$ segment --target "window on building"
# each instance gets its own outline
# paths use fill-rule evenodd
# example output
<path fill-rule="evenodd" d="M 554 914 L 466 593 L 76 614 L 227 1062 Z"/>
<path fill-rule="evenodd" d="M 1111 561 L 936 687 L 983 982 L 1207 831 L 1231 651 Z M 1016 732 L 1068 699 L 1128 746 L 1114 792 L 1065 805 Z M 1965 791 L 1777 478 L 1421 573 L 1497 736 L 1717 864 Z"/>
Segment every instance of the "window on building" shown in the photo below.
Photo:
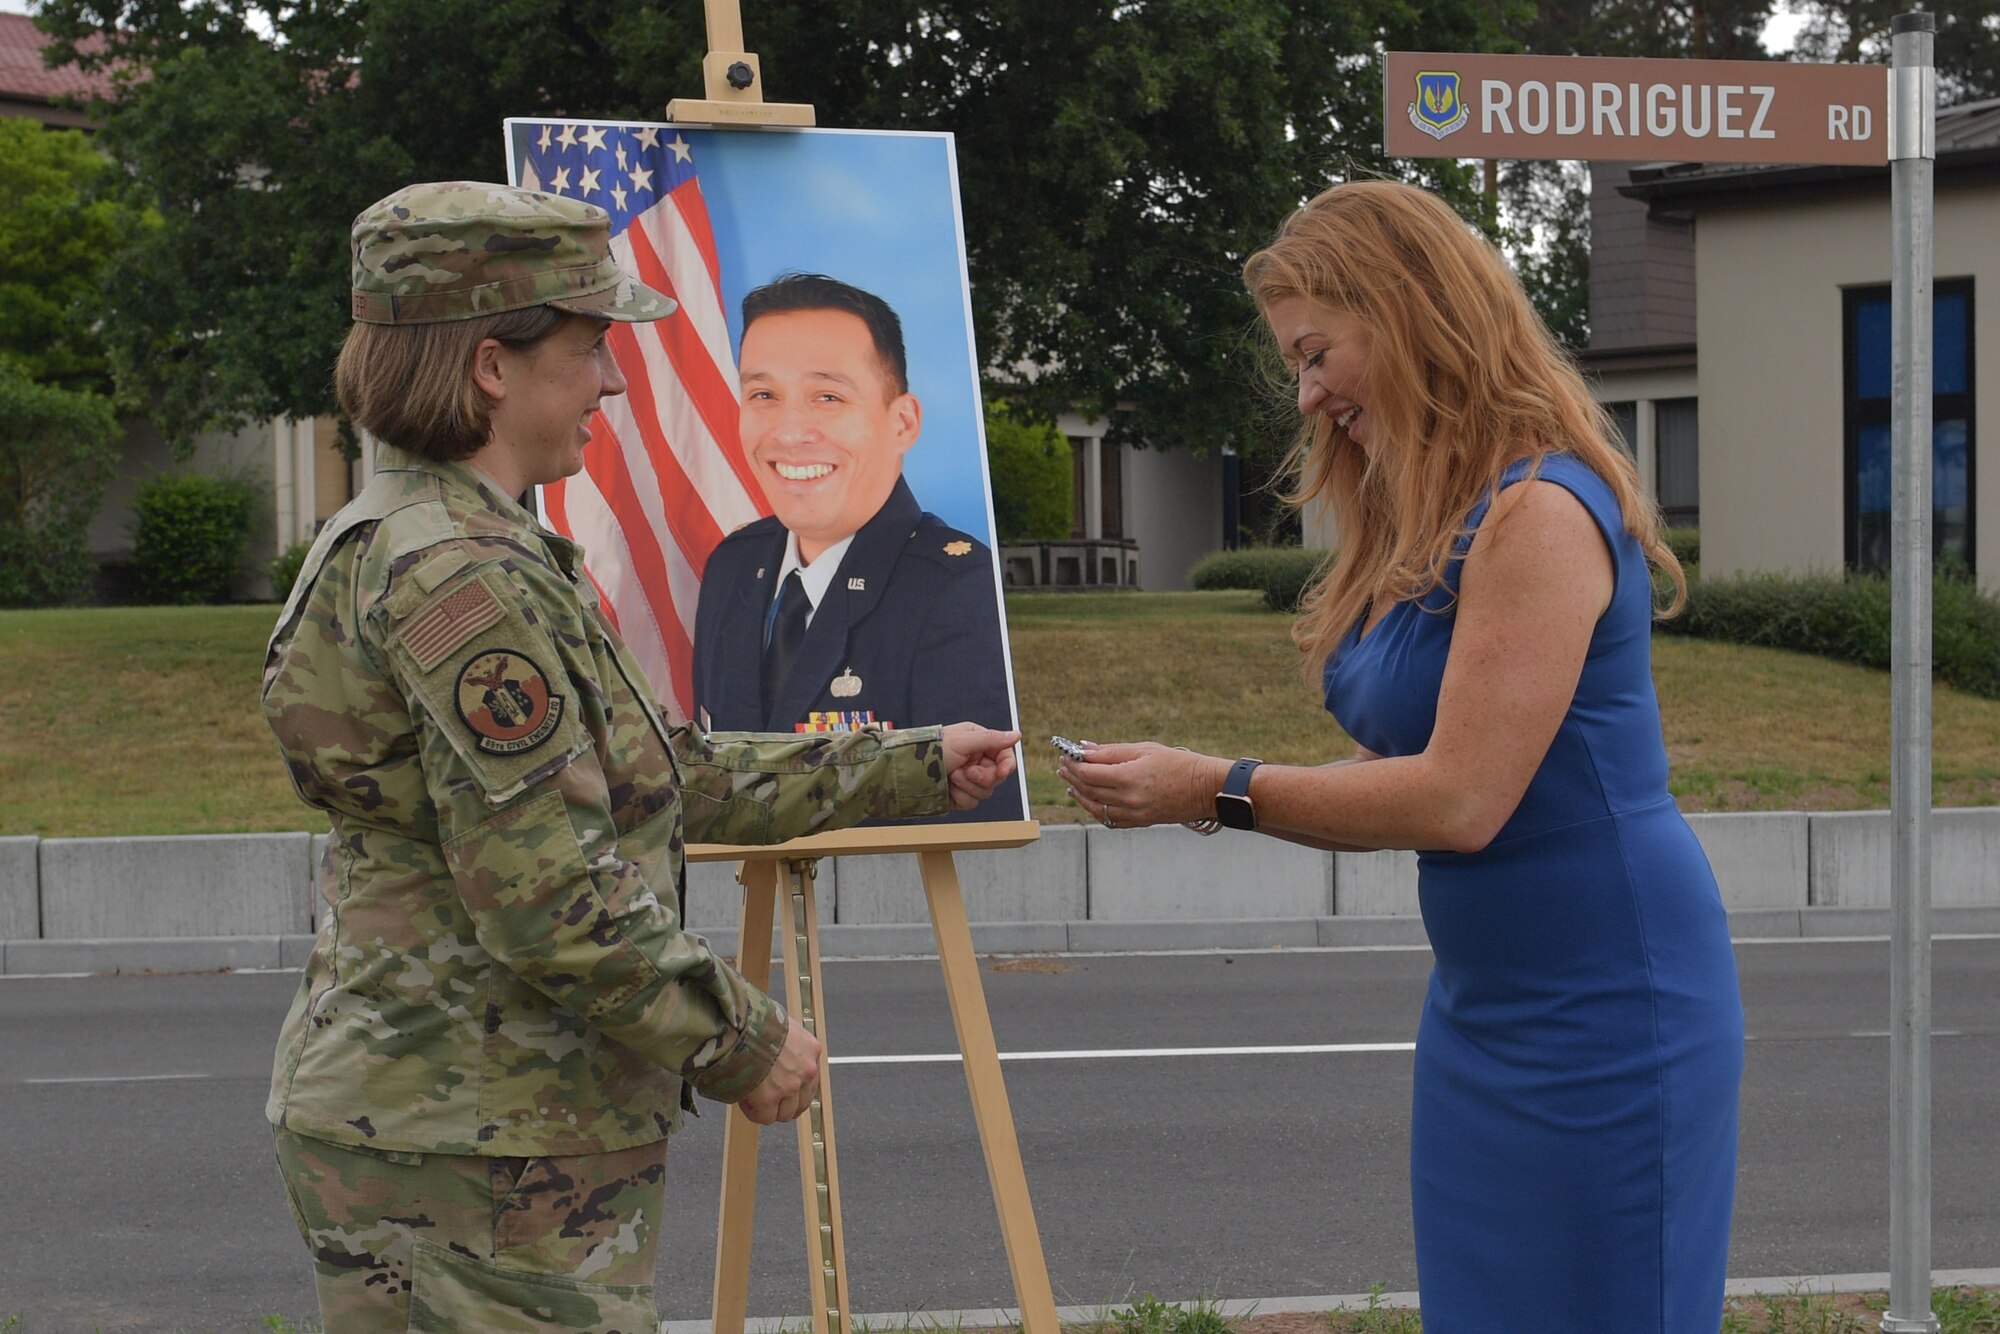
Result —
<path fill-rule="evenodd" d="M 1108 539 L 1123 538 L 1122 469 L 1122 448 L 1106 443 L 1100 445 L 1101 523 L 1101 536 Z"/>
<path fill-rule="evenodd" d="M 1636 457 L 1637 439 L 1637 402 L 1629 400 L 1609 402 L 1602 404 L 1611 418 L 1616 430 L 1616 438 L 1614 442 L 1621 446 L 1628 455 Z"/>
<path fill-rule="evenodd" d="M 1655 492 L 1665 525 L 1672 527 L 1699 527 L 1699 442 L 1698 399 L 1689 397 L 1658 400 L 1655 405 Z"/>
<path fill-rule="evenodd" d="M 1891 485 L 1890 402 L 1892 363 L 1890 298 L 1887 287 L 1847 289 L 1843 301 L 1845 465 L 1845 555 L 1849 569 L 1884 573 L 1890 566 Z M 1973 359 L 1973 286 L 1969 279 L 1937 282 L 1933 297 L 1932 456 L 1933 558 L 1961 560 L 1970 569 L 1974 560 L 1973 497 L 1975 454 Z"/>
<path fill-rule="evenodd" d="M 1072 453 L 1072 522 L 1069 536 L 1073 539 L 1087 538 L 1087 484 L 1090 441 L 1088 437 L 1070 435 L 1067 439 Z"/>

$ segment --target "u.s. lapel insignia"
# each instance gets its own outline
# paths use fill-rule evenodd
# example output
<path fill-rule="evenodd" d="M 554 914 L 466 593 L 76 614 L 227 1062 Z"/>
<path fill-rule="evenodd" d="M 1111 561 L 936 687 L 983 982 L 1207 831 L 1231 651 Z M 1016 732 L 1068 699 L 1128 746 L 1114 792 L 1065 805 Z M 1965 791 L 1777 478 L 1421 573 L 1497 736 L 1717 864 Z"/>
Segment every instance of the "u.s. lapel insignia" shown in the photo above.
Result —
<path fill-rule="evenodd" d="M 761 581 L 766 575 L 766 567 L 759 567 L 756 571 L 755 578 Z"/>
<path fill-rule="evenodd" d="M 850 698 L 859 694 L 862 688 L 863 682 L 849 667 L 840 675 L 833 679 L 830 685 L 830 693 L 836 698 Z"/>
<path fill-rule="evenodd" d="M 850 577 L 847 582 L 847 589 L 850 591 L 861 592 L 866 590 L 866 581 L 864 577 L 855 576 L 857 577 Z"/>
<path fill-rule="evenodd" d="M 972 544 L 965 540 L 958 540 L 946 544 L 943 549 L 945 554 L 956 557 L 968 555 L 972 550 Z"/>

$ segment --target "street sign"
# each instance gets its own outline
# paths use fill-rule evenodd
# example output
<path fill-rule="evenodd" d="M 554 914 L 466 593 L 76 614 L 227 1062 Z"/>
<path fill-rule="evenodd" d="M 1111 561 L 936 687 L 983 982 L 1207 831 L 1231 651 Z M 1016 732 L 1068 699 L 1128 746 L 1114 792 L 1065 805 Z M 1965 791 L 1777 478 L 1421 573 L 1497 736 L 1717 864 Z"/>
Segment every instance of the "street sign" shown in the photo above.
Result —
<path fill-rule="evenodd" d="M 1388 52 L 1384 66 L 1385 148 L 1391 156 L 1882 165 L 1888 161 L 1890 77 L 1885 66 L 1453 53 Z"/>

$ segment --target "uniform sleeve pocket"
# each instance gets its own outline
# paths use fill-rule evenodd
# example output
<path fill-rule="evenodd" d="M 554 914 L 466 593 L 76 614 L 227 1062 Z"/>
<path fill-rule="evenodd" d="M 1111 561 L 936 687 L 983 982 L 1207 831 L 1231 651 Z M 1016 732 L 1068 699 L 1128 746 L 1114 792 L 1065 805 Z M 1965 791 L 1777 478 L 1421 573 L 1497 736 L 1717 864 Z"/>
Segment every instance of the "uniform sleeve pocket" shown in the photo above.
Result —
<path fill-rule="evenodd" d="M 445 855 L 481 946 L 523 980 L 595 1023 L 629 1003 L 634 996 L 661 980 L 653 961 L 631 940 L 599 891 L 560 792 L 550 791 L 521 802 L 445 845 Z"/>
<path fill-rule="evenodd" d="M 593 1285 L 563 1276 L 509 1269 L 419 1237 L 413 1239 L 414 1271 L 408 1329 L 423 1334 L 451 1334 L 484 1329 L 534 1329 L 588 1331 L 592 1334 L 654 1334 L 659 1325 L 651 1285 Z"/>

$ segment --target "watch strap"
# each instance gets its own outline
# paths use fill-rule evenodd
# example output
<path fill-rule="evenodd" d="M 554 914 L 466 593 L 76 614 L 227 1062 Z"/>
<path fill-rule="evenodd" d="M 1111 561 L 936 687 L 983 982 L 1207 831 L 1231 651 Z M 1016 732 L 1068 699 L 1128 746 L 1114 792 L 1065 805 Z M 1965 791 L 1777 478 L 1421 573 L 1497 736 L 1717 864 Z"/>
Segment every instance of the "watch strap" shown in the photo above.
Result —
<path fill-rule="evenodd" d="M 1224 795 L 1247 799 L 1251 774 L 1262 764 L 1262 760 L 1247 757 L 1236 760 L 1226 776 L 1221 790 Z"/>
<path fill-rule="evenodd" d="M 1231 766 L 1216 800 L 1216 818 L 1224 826 L 1240 830 L 1253 831 L 1256 827 L 1254 805 L 1248 794 L 1251 776 L 1262 761 L 1249 757 L 1239 759 Z"/>

